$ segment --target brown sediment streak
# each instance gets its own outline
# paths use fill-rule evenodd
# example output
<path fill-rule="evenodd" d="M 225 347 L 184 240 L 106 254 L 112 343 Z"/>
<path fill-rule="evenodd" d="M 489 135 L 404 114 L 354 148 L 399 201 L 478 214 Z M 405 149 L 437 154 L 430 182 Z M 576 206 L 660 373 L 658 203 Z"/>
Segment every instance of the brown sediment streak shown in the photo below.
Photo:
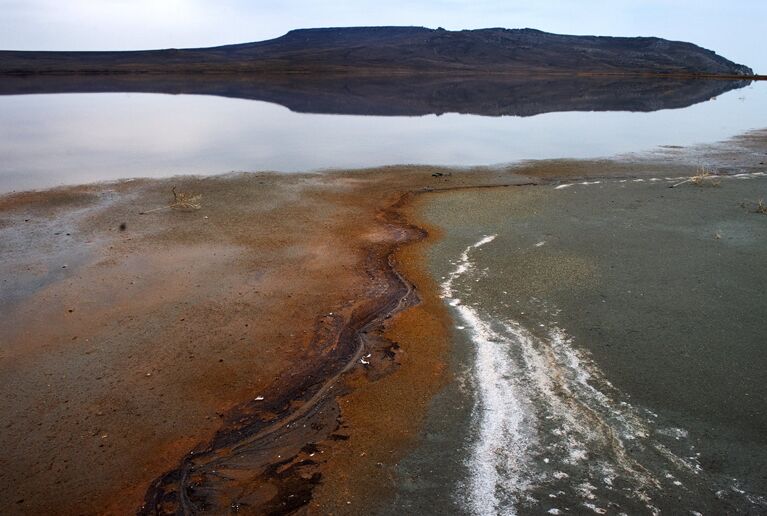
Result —
<path fill-rule="evenodd" d="M 340 410 L 336 398 L 349 390 L 341 379 L 354 368 L 378 369 L 374 373 L 383 375 L 394 368 L 397 345 L 384 337 L 389 318 L 417 304 L 419 300 L 414 288 L 394 267 L 393 255 L 403 245 L 426 237 L 425 231 L 407 223 L 398 211 L 413 194 L 406 193 L 388 208 L 380 210 L 376 218 L 385 225 L 388 235 L 386 242 L 372 244 L 367 251 L 364 267 L 370 284 L 365 298 L 349 302 L 318 318 L 310 345 L 311 356 L 280 376 L 257 398 L 233 409 L 226 415 L 223 426 L 208 443 L 190 452 L 175 469 L 158 478 L 147 491 L 140 514 L 192 514 L 208 511 L 239 511 L 263 514 L 281 514 L 293 512 L 310 502 L 313 489 L 322 477 L 317 443 L 348 439 L 347 435 L 336 433 L 340 425 Z"/>

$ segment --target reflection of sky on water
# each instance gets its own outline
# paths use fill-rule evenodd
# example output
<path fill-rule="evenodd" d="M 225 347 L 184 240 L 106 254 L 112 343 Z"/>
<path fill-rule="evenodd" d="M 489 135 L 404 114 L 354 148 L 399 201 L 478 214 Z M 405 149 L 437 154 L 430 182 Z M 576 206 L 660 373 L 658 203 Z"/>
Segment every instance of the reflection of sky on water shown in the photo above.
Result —
<path fill-rule="evenodd" d="M 507 117 L 498 118 L 453 114 L 407 118 L 301 114 L 263 102 L 200 96 L 176 96 L 152 94 L 67 94 L 0 97 L 0 192 L 132 177 L 162 177 L 179 174 L 215 174 L 238 170 L 273 170 L 285 172 L 398 164 L 478 165 L 506 163 L 522 159 L 565 158 L 589 158 L 650 149 L 660 145 L 682 145 L 715 142 L 751 129 L 767 127 L 767 85 L 762 83 L 727 93 L 714 100 L 683 109 L 641 113 L 614 112 L 550 113 L 527 118 Z"/>

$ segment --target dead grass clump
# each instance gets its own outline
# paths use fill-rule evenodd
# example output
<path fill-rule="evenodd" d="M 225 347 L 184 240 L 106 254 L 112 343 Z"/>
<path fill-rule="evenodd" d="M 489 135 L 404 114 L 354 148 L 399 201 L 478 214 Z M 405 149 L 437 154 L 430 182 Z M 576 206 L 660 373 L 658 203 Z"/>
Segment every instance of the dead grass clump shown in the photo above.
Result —
<path fill-rule="evenodd" d="M 685 180 L 670 186 L 673 188 L 685 184 L 691 184 L 695 186 L 711 186 L 716 187 L 720 186 L 721 182 L 718 175 L 711 172 L 703 168 L 699 168 L 697 174 Z"/>
<path fill-rule="evenodd" d="M 767 215 L 767 202 L 766 204 L 763 198 L 758 201 L 753 203 L 749 202 L 745 202 L 741 203 L 741 207 L 748 210 L 753 213 Z"/>
<path fill-rule="evenodd" d="M 177 192 L 175 186 L 172 187 L 173 200 L 169 205 L 142 212 L 139 214 L 146 214 L 167 209 L 171 209 L 183 211 L 193 211 L 201 208 L 201 203 L 202 195 L 197 193 L 197 195 L 184 192 Z"/>
<path fill-rule="evenodd" d="M 713 186 L 717 187 L 721 185 L 721 181 L 716 175 L 704 170 L 699 174 L 692 177 L 690 182 L 694 185 L 699 186 Z"/>
<path fill-rule="evenodd" d="M 175 200 L 169 207 L 172 209 L 187 210 L 196 210 L 201 208 L 201 203 L 202 195 L 195 195 L 183 192 L 176 192 L 175 186 L 171 189 Z"/>

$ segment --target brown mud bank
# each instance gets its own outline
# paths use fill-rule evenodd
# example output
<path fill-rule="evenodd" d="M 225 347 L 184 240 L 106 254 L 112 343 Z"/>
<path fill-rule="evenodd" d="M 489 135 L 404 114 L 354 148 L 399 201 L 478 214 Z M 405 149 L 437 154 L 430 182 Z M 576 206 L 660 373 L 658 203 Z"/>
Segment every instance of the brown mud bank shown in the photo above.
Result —
<path fill-rule="evenodd" d="M 395 209 L 406 200 L 404 196 L 390 208 L 378 211 L 377 218 L 382 233 L 366 247 L 362 265 L 368 282 L 366 296 L 345 303 L 317 320 L 309 346 L 312 351 L 283 373 L 256 398 L 229 411 L 221 428 L 207 445 L 191 452 L 178 468 L 160 478 L 148 491 L 142 513 L 190 513 L 223 507 L 261 513 L 286 513 L 306 505 L 311 499 L 313 486 L 322 480 L 323 454 L 333 455 L 332 440 L 346 441 L 351 437 L 345 430 L 349 416 L 344 414 L 339 403 L 344 403 L 355 382 L 382 376 L 400 362 L 401 345 L 385 336 L 391 319 L 419 302 L 416 288 L 401 276 L 394 266 L 393 251 L 400 246 L 423 238 L 426 232 L 406 224 L 398 216 Z"/>
<path fill-rule="evenodd" d="M 186 475 L 174 484 L 172 470 L 187 471 L 187 462 L 213 460 L 216 480 L 225 453 L 239 459 L 242 449 L 256 449 L 239 471 L 257 478 L 236 478 L 217 496 L 206 494 L 201 506 L 225 508 L 243 498 L 242 509 L 284 511 L 302 501 L 319 477 L 327 487 L 333 478 L 327 456 L 346 464 L 334 485 L 354 480 L 354 463 L 384 472 L 382 456 L 343 427 L 353 426 L 354 396 L 345 399 L 343 411 L 336 399 L 402 363 L 422 363 L 415 343 L 402 343 L 406 331 L 395 329 L 401 311 L 418 297 L 394 268 L 393 250 L 422 234 L 399 220 L 393 210 L 405 191 L 448 180 L 433 169 L 400 167 L 373 171 L 299 175 L 249 174 L 215 178 L 178 178 L 166 181 L 137 181 L 16 194 L 0 198 L 1 263 L 0 386 L 2 393 L 2 507 L 11 513 L 126 513 L 143 506 L 149 485 L 164 478 L 147 497 L 145 511 L 163 511 L 176 502 L 185 504 L 189 486 L 200 479 Z M 387 453 L 400 447 L 402 415 L 417 423 L 418 408 L 404 405 L 418 395 L 423 404 L 440 380 L 436 374 L 422 377 L 394 400 L 391 435 L 374 436 Z M 202 209 L 191 211 L 164 210 L 139 214 L 168 204 L 173 185 L 180 191 L 202 194 Z M 308 463 L 293 467 L 285 461 L 302 452 L 324 469 L 318 477 Z M 372 394 L 373 410 L 393 409 L 391 400 Z M 426 321 L 409 338 L 436 334 Z M 343 450 L 370 449 L 359 461 Z M 276 453 L 262 455 L 266 440 Z M 400 344 L 381 335 L 390 332 Z"/>
<path fill-rule="evenodd" d="M 757 132 L 725 144 L 621 160 L 536 162 L 500 169 L 448 169 L 409 167 L 294 175 L 246 174 L 212 178 L 181 178 L 68 188 L 0 197 L 0 309 L 0 383 L 2 411 L 0 501 L 5 513 L 128 513 L 139 509 L 148 514 L 239 511 L 246 513 L 358 513 L 375 505 L 396 483 L 393 467 L 416 439 L 427 404 L 446 379 L 444 363 L 451 325 L 420 261 L 427 229 L 410 225 L 418 218 L 407 201 L 423 192 L 612 176 L 690 175 L 701 162 L 723 172 L 764 171 L 767 132 Z M 167 204 L 172 186 L 203 196 L 200 210 L 139 213 Z"/>

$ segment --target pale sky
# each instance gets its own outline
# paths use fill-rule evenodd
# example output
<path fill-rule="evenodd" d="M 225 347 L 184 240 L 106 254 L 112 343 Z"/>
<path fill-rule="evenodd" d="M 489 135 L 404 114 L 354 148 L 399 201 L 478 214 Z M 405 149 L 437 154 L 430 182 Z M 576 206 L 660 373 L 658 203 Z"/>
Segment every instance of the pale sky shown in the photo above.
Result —
<path fill-rule="evenodd" d="M 767 73 L 767 0 L 421 0 L 362 0 L 356 1 L 310 0 L 0 0 L 0 50 L 111 50 L 196 47 L 261 40 L 279 36 L 293 28 L 370 25 L 414 25 L 452 29 L 495 27 L 518 28 L 529 27 L 557 33 L 623 36 L 653 36 L 689 41 L 711 49 L 732 60 L 752 67 L 756 72 Z"/>

